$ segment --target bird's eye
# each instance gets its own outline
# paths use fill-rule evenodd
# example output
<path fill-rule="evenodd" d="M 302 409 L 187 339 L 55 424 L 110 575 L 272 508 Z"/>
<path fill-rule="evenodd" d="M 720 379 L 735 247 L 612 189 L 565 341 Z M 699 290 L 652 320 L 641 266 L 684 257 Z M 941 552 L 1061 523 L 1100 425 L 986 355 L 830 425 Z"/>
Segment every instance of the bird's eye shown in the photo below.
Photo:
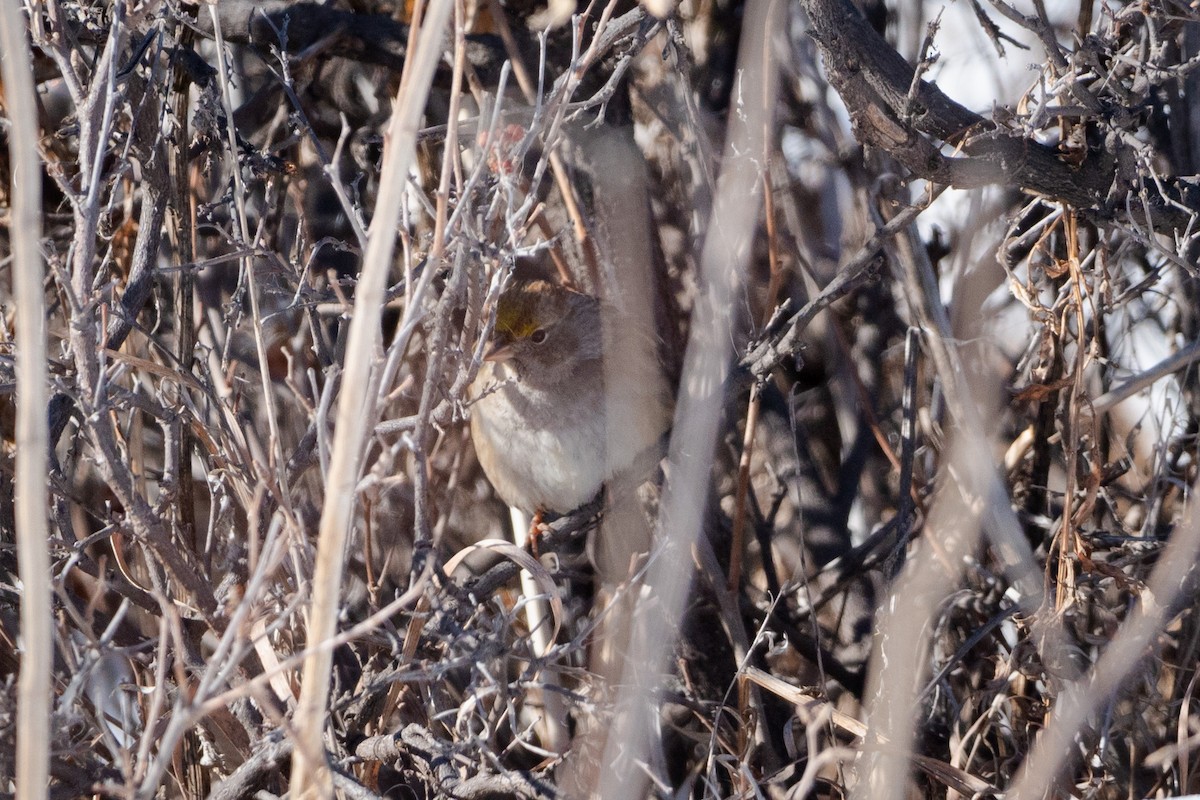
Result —
<path fill-rule="evenodd" d="M 545 329 L 535 329 L 530 336 L 531 341 L 536 344 L 541 344 L 546 340 L 547 336 Z"/>

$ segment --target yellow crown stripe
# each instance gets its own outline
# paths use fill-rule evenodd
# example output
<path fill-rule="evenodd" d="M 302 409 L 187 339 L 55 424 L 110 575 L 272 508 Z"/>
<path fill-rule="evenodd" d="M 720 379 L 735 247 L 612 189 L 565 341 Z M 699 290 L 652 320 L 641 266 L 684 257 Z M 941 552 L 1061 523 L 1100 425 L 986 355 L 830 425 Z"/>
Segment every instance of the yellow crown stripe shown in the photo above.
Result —
<path fill-rule="evenodd" d="M 521 292 L 507 294 L 501 297 L 497 310 L 496 325 L 496 330 L 515 338 L 525 338 L 529 336 L 537 329 L 538 325 L 534 313 L 534 298 L 526 293 Z"/>

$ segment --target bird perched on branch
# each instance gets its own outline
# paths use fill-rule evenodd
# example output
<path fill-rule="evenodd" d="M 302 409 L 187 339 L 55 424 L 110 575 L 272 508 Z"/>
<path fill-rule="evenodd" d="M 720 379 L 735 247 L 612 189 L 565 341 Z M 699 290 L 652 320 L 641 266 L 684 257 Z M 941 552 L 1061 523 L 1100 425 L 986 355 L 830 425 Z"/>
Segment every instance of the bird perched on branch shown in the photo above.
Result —
<path fill-rule="evenodd" d="M 471 434 L 480 463 L 502 501 L 527 513 L 568 513 L 594 498 L 604 484 L 616 478 L 641 481 L 656 461 L 658 441 L 669 422 L 670 398 L 650 326 L 625 316 L 591 296 L 543 281 L 514 281 L 503 293 L 498 302 L 493 336 L 472 390 Z"/>

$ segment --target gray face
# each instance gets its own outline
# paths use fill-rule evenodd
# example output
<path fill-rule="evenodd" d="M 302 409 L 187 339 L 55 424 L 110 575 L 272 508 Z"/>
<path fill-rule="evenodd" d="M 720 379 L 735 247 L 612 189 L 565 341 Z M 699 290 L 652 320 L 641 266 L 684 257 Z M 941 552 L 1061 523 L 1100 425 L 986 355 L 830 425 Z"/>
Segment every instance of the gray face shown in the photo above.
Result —
<path fill-rule="evenodd" d="M 558 387 L 579 379 L 579 368 L 584 362 L 599 359 L 602 351 L 602 332 L 598 301 L 593 298 L 540 282 L 512 286 L 501 300 L 496 330 L 487 360 L 504 365 L 522 384 L 534 389 L 548 389 Z"/>

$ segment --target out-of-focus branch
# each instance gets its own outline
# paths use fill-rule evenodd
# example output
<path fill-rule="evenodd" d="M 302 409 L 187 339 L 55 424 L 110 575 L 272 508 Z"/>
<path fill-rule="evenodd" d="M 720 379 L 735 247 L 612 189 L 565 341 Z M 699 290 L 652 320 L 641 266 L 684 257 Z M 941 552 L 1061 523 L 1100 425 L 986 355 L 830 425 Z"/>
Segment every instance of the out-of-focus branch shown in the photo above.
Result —
<path fill-rule="evenodd" d="M 8 55 L 0 61 L 9 126 L 8 139 L 12 170 L 10 235 L 15 260 L 11 268 L 16 305 L 17 377 L 16 471 L 15 482 L 16 536 L 21 584 L 20 621 L 23 650 L 19 675 L 15 773 L 17 798 L 28 800 L 46 797 L 49 772 L 50 719 L 52 710 L 53 644 L 47 505 L 48 433 L 45 413 L 47 376 L 45 311 L 41 254 L 41 168 L 37 151 L 37 111 L 25 21 L 18 2 L 9 0 L 0 5 L 0 51 Z"/>

